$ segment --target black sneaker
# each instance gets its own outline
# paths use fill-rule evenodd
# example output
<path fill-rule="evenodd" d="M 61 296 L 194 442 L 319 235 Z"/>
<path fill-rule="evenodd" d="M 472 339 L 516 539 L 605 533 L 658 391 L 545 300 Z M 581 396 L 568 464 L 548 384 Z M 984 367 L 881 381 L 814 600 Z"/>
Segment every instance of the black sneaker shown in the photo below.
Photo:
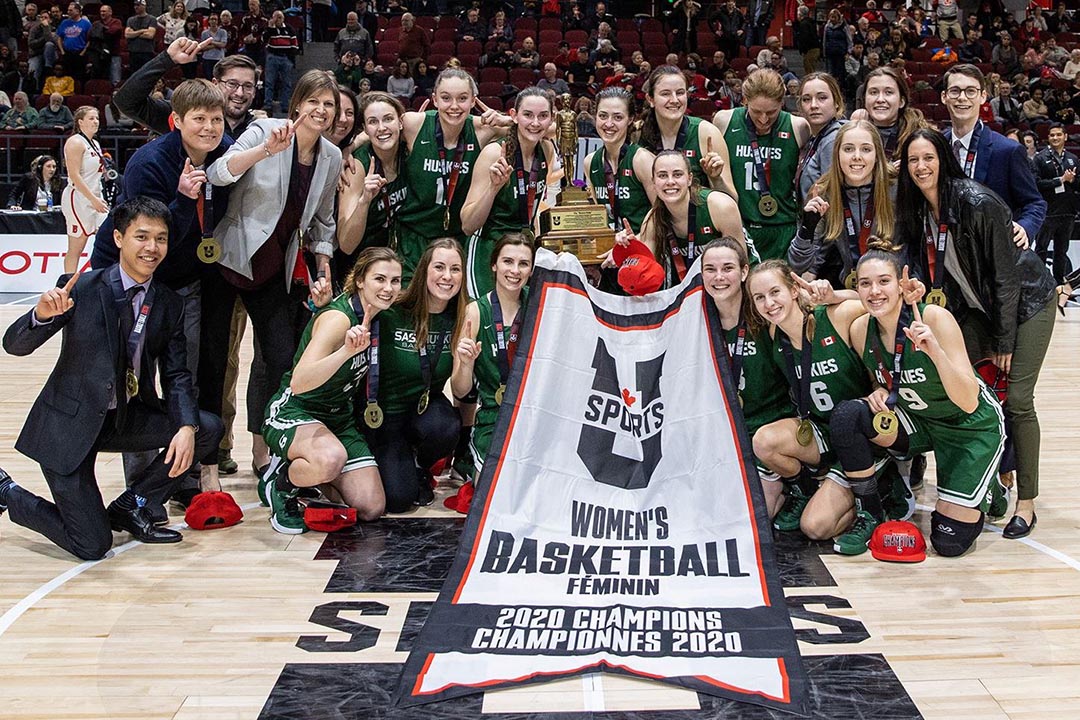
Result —
<path fill-rule="evenodd" d="M 6 497 L 6 490 L 14 483 L 10 476 L 0 467 L 0 489 L 4 490 L 4 494 Z M 6 503 L 0 500 L 0 515 L 7 511 L 8 507 Z"/>
<path fill-rule="evenodd" d="M 925 454 L 919 454 L 912 457 L 908 486 L 913 491 L 917 490 L 923 485 L 927 462 Z"/>
<path fill-rule="evenodd" d="M 435 482 L 434 477 L 425 471 L 420 477 L 419 490 L 416 500 L 414 500 L 414 505 L 422 507 L 430 506 L 434 502 L 435 496 L 434 490 Z"/>

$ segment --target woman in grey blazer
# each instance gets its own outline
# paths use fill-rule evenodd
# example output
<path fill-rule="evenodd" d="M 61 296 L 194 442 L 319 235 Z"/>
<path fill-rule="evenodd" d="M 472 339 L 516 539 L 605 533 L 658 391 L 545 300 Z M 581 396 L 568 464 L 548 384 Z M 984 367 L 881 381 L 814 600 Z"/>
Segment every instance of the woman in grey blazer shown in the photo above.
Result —
<path fill-rule="evenodd" d="M 307 296 L 329 295 L 331 258 L 335 247 L 336 226 L 334 204 L 341 163 L 341 151 L 321 135 L 333 127 L 337 117 L 339 94 L 335 80 L 325 72 L 312 70 L 301 77 L 292 94 L 287 120 L 269 119 L 254 121 L 227 152 L 207 169 L 208 180 L 215 186 L 231 186 L 226 214 L 214 229 L 214 237 L 203 241 L 204 255 L 219 255 L 216 268 L 203 281 L 202 343 L 199 372 L 200 406 L 220 415 L 235 299 L 242 301 L 255 333 L 256 350 L 265 363 L 266 377 L 250 384 L 248 396 L 248 430 L 260 437 L 265 407 L 291 365 L 297 346 L 298 329 L 305 324 L 304 301 Z M 312 278 L 304 251 L 313 255 L 316 278 Z M 204 461 L 216 462 L 216 453 Z"/>

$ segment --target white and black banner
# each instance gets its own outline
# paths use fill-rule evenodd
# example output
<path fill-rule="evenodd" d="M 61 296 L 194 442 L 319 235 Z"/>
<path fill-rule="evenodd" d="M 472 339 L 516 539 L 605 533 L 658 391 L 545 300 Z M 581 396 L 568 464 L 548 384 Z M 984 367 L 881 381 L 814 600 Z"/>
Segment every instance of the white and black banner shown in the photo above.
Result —
<path fill-rule="evenodd" d="M 575 257 L 539 252 L 521 341 L 491 447 L 451 573 L 408 658 L 398 694 L 399 704 L 413 705 L 481 691 L 600 670 L 654 679 L 710 694 L 805 713 L 807 682 L 776 570 L 769 523 L 726 362 L 718 320 L 695 267 L 681 286 L 640 298 L 615 297 L 590 288 Z"/>

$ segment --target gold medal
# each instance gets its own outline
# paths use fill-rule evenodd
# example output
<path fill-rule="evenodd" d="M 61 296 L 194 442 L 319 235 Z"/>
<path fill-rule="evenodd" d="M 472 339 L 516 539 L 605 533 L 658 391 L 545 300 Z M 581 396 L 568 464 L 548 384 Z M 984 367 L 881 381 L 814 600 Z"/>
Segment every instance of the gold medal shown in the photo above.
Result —
<path fill-rule="evenodd" d="M 444 231 L 448 231 L 450 226 L 450 209 L 451 208 L 447 207 L 444 213 L 444 221 L 443 225 L 444 227 Z"/>
<path fill-rule="evenodd" d="M 364 419 L 367 426 L 372 429 L 377 429 L 383 424 L 384 414 L 378 403 L 374 401 L 369 401 L 364 411 Z"/>
<path fill-rule="evenodd" d="M 806 447 L 810 445 L 814 439 L 813 427 L 812 422 L 806 419 L 801 419 L 799 423 L 796 434 L 796 439 L 800 446 Z"/>
<path fill-rule="evenodd" d="M 744 406 L 744 400 L 742 395 L 740 391 L 738 394 L 737 392 L 737 398 L 739 406 L 742 407 Z"/>
<path fill-rule="evenodd" d="M 496 391 L 494 396 L 496 404 L 500 405 L 502 404 L 506 389 L 506 385 L 502 383 Z"/>
<path fill-rule="evenodd" d="M 778 213 L 778 204 L 775 198 L 771 195 L 764 195 L 759 198 L 758 205 L 758 210 L 763 217 L 772 217 Z"/>
<path fill-rule="evenodd" d="M 844 284 L 847 289 L 852 290 L 856 289 L 857 279 L 855 270 L 851 270 L 844 280 Z"/>
<path fill-rule="evenodd" d="M 197 256 L 203 263 L 212 264 L 218 261 L 221 257 L 222 251 L 220 243 L 215 238 L 204 238 L 197 247 Z"/>
<path fill-rule="evenodd" d="M 929 304 L 935 305 L 944 308 L 948 302 L 945 294 L 939 287 L 931 290 L 927 296 L 926 301 Z"/>
<path fill-rule="evenodd" d="M 894 435 L 898 432 L 897 423 L 898 419 L 896 413 L 890 410 L 875 413 L 873 420 L 873 428 L 879 435 L 888 437 Z"/>
<path fill-rule="evenodd" d="M 430 399 L 429 394 L 429 390 L 425 389 L 419 400 L 417 404 L 417 413 L 420 415 L 424 414 L 428 407 Z"/>
<path fill-rule="evenodd" d="M 133 369 L 128 369 L 126 372 L 126 390 L 128 398 L 134 397 L 138 394 L 139 386 L 138 379 Z"/>

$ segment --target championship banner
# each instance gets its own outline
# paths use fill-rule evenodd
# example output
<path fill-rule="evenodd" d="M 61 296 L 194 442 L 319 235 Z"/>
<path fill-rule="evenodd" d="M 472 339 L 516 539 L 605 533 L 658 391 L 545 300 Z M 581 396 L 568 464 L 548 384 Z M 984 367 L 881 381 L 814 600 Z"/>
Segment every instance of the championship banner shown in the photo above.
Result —
<path fill-rule="evenodd" d="M 808 684 L 776 569 L 769 522 L 727 364 L 718 318 L 702 287 L 696 264 L 681 286 L 640 298 L 617 297 L 593 289 L 575 257 L 538 250 L 525 324 L 492 443 L 451 572 L 409 655 L 398 691 L 398 704 L 416 705 L 502 687 L 537 682 L 599 670 L 657 680 L 717 696 L 805 714 Z"/>

